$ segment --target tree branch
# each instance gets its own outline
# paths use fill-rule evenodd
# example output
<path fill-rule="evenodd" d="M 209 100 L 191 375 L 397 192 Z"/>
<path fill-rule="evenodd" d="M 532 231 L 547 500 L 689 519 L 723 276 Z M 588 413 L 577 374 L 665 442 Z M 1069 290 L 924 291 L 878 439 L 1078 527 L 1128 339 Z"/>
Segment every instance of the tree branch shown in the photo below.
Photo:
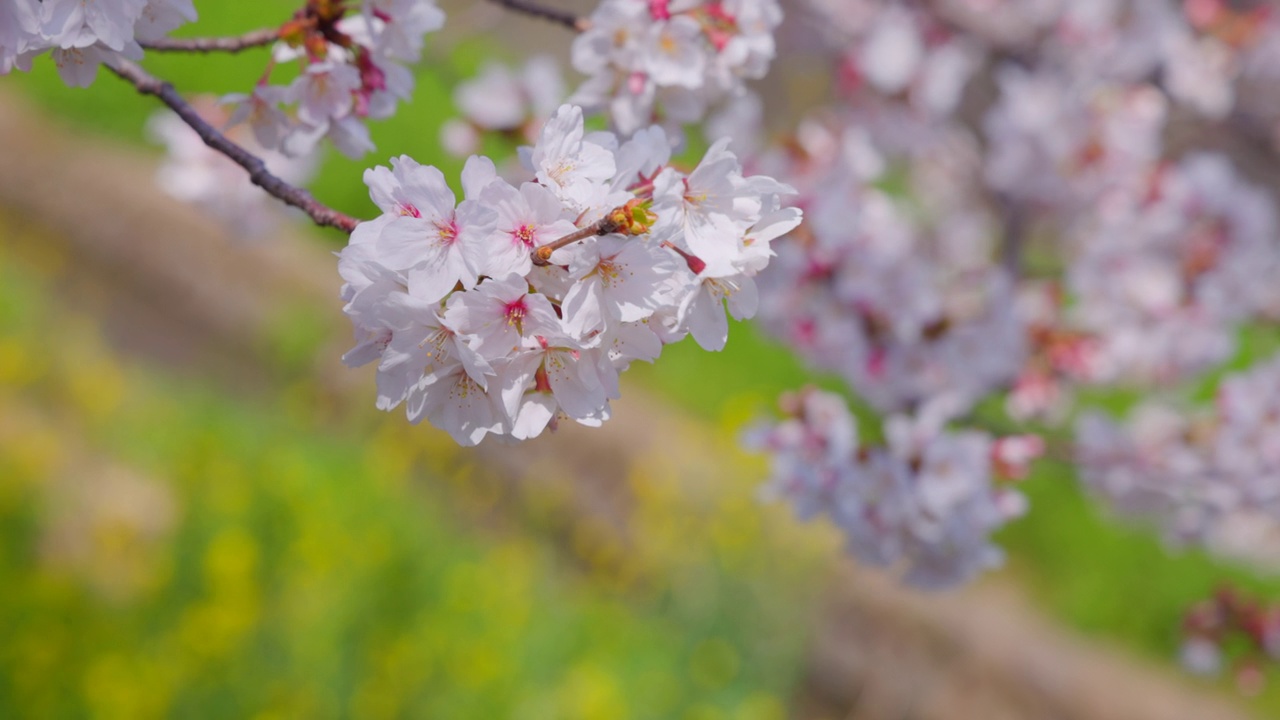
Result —
<path fill-rule="evenodd" d="M 581 18 L 566 10 L 545 6 L 530 0 L 490 0 L 493 2 L 508 9 L 559 24 L 577 32 L 583 32 L 590 28 L 590 21 L 585 18 Z"/>
<path fill-rule="evenodd" d="M 139 43 L 147 50 L 166 52 L 188 52 L 203 53 L 218 52 L 237 53 L 247 49 L 270 45 L 279 39 L 279 28 L 264 28 L 233 37 L 191 38 L 164 38 L 149 42 Z"/>
<path fill-rule="evenodd" d="M 531 251 L 531 260 L 535 266 L 545 266 L 550 264 L 550 258 L 554 251 L 573 243 L 591 237 L 607 235 L 619 231 L 620 227 L 611 212 L 599 220 L 587 226 Z"/>
<path fill-rule="evenodd" d="M 1001 263 L 1014 279 L 1021 279 L 1025 245 L 1027 238 L 1028 213 L 1024 202 L 1020 201 L 1005 193 L 1000 193 L 998 199 L 1003 218 L 1003 236 L 1001 242 Z"/>
<path fill-rule="evenodd" d="M 120 58 L 104 63 L 112 72 L 133 85 L 141 94 L 155 96 L 183 119 L 209 147 L 225 155 L 247 171 L 251 182 L 285 203 L 302 210 L 318 225 L 337 228 L 349 234 L 360 221 L 318 202 L 307 190 L 292 185 L 268 171 L 263 160 L 229 139 L 206 121 L 185 101 L 171 84 L 154 77 L 132 62 Z"/>

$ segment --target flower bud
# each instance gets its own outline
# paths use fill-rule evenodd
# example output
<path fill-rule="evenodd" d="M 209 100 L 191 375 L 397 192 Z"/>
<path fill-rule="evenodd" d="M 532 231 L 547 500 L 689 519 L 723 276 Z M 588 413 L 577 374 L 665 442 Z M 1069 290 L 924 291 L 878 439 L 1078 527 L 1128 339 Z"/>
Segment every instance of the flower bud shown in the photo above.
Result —
<path fill-rule="evenodd" d="M 650 210 L 652 202 L 648 200 L 642 200 L 637 198 L 629 201 L 624 205 L 614 209 L 608 217 L 609 223 L 617 228 L 616 232 L 627 235 L 636 235 L 647 234 L 659 217 Z"/>

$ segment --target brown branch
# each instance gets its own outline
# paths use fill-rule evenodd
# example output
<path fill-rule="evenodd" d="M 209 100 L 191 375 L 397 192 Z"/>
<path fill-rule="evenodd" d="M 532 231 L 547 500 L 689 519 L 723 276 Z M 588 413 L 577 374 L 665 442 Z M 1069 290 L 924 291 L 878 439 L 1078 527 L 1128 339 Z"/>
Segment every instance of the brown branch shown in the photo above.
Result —
<path fill-rule="evenodd" d="M 279 39 L 279 28 L 265 28 L 246 33 L 241 36 L 201 38 L 164 38 L 153 41 L 139 43 L 147 50 L 166 52 L 186 52 L 203 53 L 218 52 L 237 53 L 247 49 L 270 45 Z"/>
<path fill-rule="evenodd" d="M 206 121 L 185 101 L 171 84 L 154 77 L 132 62 L 120 58 L 104 63 L 112 72 L 133 85 L 141 94 L 155 96 L 171 109 L 199 135 L 206 145 L 228 157 L 247 171 L 251 182 L 285 203 L 302 210 L 318 225 L 337 228 L 347 233 L 351 233 L 360 221 L 318 202 L 307 190 L 292 185 L 273 174 L 267 169 L 263 160 L 229 139 Z"/>
<path fill-rule="evenodd" d="M 559 24 L 577 32 L 583 32 L 590 28 L 590 21 L 585 18 L 580 18 L 571 12 L 557 8 L 548 7 L 529 0 L 490 0 L 493 2 L 510 10 L 523 13 L 531 16 Z"/>
<path fill-rule="evenodd" d="M 534 265 L 545 266 L 550 264 L 550 258 L 554 251 L 573 243 L 592 237 L 608 235 L 621 229 L 612 212 L 600 220 L 545 245 L 539 247 L 531 251 L 531 258 Z"/>
<path fill-rule="evenodd" d="M 1001 263 L 1014 279 L 1021 279 L 1025 246 L 1027 238 L 1028 213 L 1025 203 L 1005 193 L 999 193 L 999 203 L 1002 210 L 1004 231 L 1001 246 Z"/>

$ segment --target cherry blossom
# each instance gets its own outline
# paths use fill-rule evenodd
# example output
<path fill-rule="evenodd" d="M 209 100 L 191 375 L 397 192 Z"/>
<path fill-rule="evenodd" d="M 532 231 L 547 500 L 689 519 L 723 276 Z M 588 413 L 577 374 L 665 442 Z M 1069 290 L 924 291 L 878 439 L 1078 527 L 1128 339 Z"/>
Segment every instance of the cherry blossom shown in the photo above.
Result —
<path fill-rule="evenodd" d="M 554 59 L 546 55 L 530 57 L 516 72 L 504 64 L 492 61 L 485 64 L 475 78 L 459 84 L 454 91 L 454 101 L 463 116 L 449 121 L 442 130 L 442 145 L 451 153 L 463 157 L 478 150 L 481 134 L 491 132 L 515 137 L 528 142 L 535 141 L 543 123 L 560 105 L 567 93 L 562 72 Z"/>
<path fill-rule="evenodd" d="M 909 476 L 886 457 L 910 457 L 922 412 L 943 402 L 958 416 L 991 394 L 1003 393 L 1010 416 L 1061 421 L 1071 416 L 1079 385 L 1126 382 L 1168 386 L 1231 359 L 1240 325 L 1277 314 L 1275 270 L 1279 258 L 1273 201 L 1224 155 L 1168 147 L 1172 123 L 1195 115 L 1248 128 L 1280 119 L 1280 103 L 1263 105 L 1267 92 L 1237 93 L 1276 58 L 1276 26 L 1269 14 L 1210 0 L 1185 5 L 1114 0 L 987 0 L 941 4 L 812 0 L 833 65 L 832 106 L 811 114 L 780 148 L 761 150 L 743 163 L 794 184 L 806 223 L 768 245 L 778 255 L 757 282 L 764 327 L 816 367 L 839 373 L 862 400 L 887 414 L 888 451 L 836 470 L 815 457 L 788 451 L 775 477 L 799 477 L 795 487 L 811 487 L 816 473 L 830 486 L 864 483 L 884 499 Z M 1252 478 L 1220 471 L 1204 450 L 1183 450 L 1178 444 L 1202 442 L 1209 423 L 1151 409 L 1135 416 L 1135 439 L 1096 416 L 1078 426 L 1082 451 L 1096 460 L 1088 482 L 1169 520 L 1176 537 L 1224 548 L 1223 521 L 1270 514 L 1261 497 L 1280 481 L 1251 464 Z M 904 518 L 909 503 L 884 500 L 870 515 L 860 503 L 826 491 L 795 500 L 802 513 L 846 517 L 855 555 L 882 563 L 901 556 L 901 542 L 880 517 Z M 1011 438 L 990 441 L 989 466 L 1008 478 L 1026 474 L 1026 458 L 1045 450 L 1041 442 Z M 941 506 L 978 538 L 985 521 L 962 506 Z M 793 450 L 805 433 L 781 424 L 779 445 Z M 961 579 L 983 565 L 969 561 L 940 563 Z M 1042 277 L 1026 277 L 1031 242 Z M 1181 478 L 1162 494 L 1154 489 L 1171 473 Z M 971 92 L 971 80 L 985 74 L 990 84 Z M 942 454 L 967 458 L 959 443 Z M 842 516 L 843 506 L 864 511 Z"/>
<path fill-rule="evenodd" d="M 1183 639 L 1179 659 L 1186 669 L 1196 674 L 1209 675 L 1221 672 L 1230 660 L 1235 679 L 1242 692 L 1254 694 L 1261 690 L 1264 681 L 1260 665 L 1262 661 L 1280 659 L 1280 608 L 1273 602 L 1268 602 L 1232 585 L 1225 585 L 1216 590 L 1213 595 L 1189 608 L 1185 614 L 1182 625 Z"/>
<path fill-rule="evenodd" d="M 610 416 L 610 402 L 619 397 L 618 374 L 635 360 L 655 361 L 663 346 L 692 332 L 705 347 L 723 348 L 724 337 L 705 343 L 704 315 L 723 312 L 723 287 L 748 288 L 770 259 L 769 242 L 800 224 L 801 211 L 780 204 L 789 187 L 769 178 L 735 172 L 726 189 L 732 202 L 702 207 L 700 216 L 717 229 L 702 240 L 731 276 L 706 273 L 713 265 L 689 251 L 683 201 L 660 198 L 653 177 L 666 176 L 674 187 L 684 187 L 685 175 L 669 165 L 671 146 L 663 130 L 653 126 L 623 144 L 610 134 L 585 134 L 581 108 L 565 104 L 548 119 L 533 147 L 522 149 L 527 178 L 514 185 L 498 175 L 491 160 L 470 157 L 461 177 L 465 198 L 459 203 L 439 170 L 403 156 L 364 174 L 371 196 L 383 215 L 357 227 L 339 261 L 346 310 L 355 327 L 356 345 L 346 356 L 352 365 L 378 361 L 379 407 L 387 410 L 404 402 L 411 421 L 426 419 L 468 446 L 491 434 L 527 440 L 565 420 L 597 426 Z M 737 159 L 719 145 L 707 155 L 714 166 L 738 168 Z M 742 318 L 754 313 L 754 304 L 730 297 L 730 310 Z"/>
<path fill-rule="evenodd" d="M 365 0 L 350 4 L 309 1 L 281 28 L 272 63 L 251 94 L 229 94 L 224 101 L 241 107 L 232 117 L 237 121 L 251 121 L 260 140 L 276 139 L 270 147 L 296 156 L 309 153 L 324 138 L 349 157 L 360 157 L 374 148 L 365 121 L 393 115 L 399 102 L 408 99 L 413 89 L 413 76 L 407 65 L 420 59 L 426 34 L 441 29 L 445 16 L 432 0 Z M 289 85 L 270 85 L 274 65 L 297 62 L 300 73 Z"/>
<path fill-rule="evenodd" d="M 139 60 L 143 53 L 139 41 L 156 40 L 181 25 L 197 19 L 192 0 L 98 0 L 88 3 L 77 0 L 9 0 L 0 11 L 0 75 L 16 67 L 27 70 L 33 57 L 50 51 L 64 83 L 74 87 L 86 87 L 94 82 L 100 63 L 116 58 Z"/>
<path fill-rule="evenodd" d="M 590 27 L 573 42 L 572 65 L 588 77 L 569 100 L 590 110 L 606 110 L 619 133 L 628 136 L 658 118 L 679 124 L 701 120 L 707 109 L 745 92 L 744 80 L 762 78 L 776 53 L 773 33 L 783 17 L 776 0 L 727 0 L 680 2 L 651 2 L 647 0 L 603 0 L 590 17 Z"/>
<path fill-rule="evenodd" d="M 1098 494 L 1123 513 L 1157 519 L 1173 541 L 1226 545 L 1230 539 L 1231 525 L 1250 515 L 1268 517 L 1272 523 L 1280 521 L 1280 360 L 1273 359 L 1249 371 L 1229 376 L 1220 386 L 1213 411 L 1190 413 L 1174 404 L 1151 401 L 1140 406 L 1123 425 L 1095 412 L 1082 417 L 1077 428 L 1077 455 L 1083 480 Z"/>
<path fill-rule="evenodd" d="M 402 155 L 392 173 L 370 171 L 378 187 L 370 186 L 374 194 L 397 196 L 396 216 L 382 228 L 378 243 L 379 258 L 388 268 L 406 272 L 411 292 L 427 300 L 441 300 L 459 283 L 465 290 L 475 285 L 484 261 L 484 242 L 493 232 L 497 218 L 495 212 L 473 197 L 456 204 L 455 196 L 439 170 L 431 166 L 422 166 Z"/>
<path fill-rule="evenodd" d="M 947 432 L 943 427 L 952 409 L 945 400 L 925 407 L 915 416 L 895 415 L 886 419 L 886 445 L 859 444 L 856 421 L 840 396 L 810 389 L 783 399 L 786 420 L 754 429 L 748 436 L 748 445 L 769 453 L 773 472 L 765 494 L 792 503 L 801 518 L 823 513 L 843 532 L 850 552 L 862 561 L 899 570 L 905 582 L 923 588 L 951 587 L 1001 563 L 1003 554 L 990 540 L 990 533 L 1026 510 L 1021 494 L 994 478 L 995 457 L 1007 458 L 1009 443 L 1021 442 L 1019 464 L 1024 463 L 1039 451 L 1032 440 L 996 440 L 978 431 Z"/>

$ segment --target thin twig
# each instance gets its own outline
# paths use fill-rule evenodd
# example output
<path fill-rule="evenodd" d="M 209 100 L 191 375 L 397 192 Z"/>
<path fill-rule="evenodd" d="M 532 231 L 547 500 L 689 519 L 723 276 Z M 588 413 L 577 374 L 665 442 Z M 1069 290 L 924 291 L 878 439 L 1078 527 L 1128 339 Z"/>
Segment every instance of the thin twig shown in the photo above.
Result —
<path fill-rule="evenodd" d="M 229 139 L 206 121 L 186 102 L 171 84 L 154 77 L 132 62 L 120 58 L 104 63 L 112 72 L 135 86 L 139 93 L 157 97 L 191 127 L 208 146 L 225 155 L 248 171 L 250 181 L 281 201 L 305 212 L 317 225 L 336 228 L 347 233 L 352 232 L 359 221 L 319 202 L 306 190 L 292 185 L 268 171 L 263 160 Z"/>
<path fill-rule="evenodd" d="M 998 199 L 1002 210 L 1004 230 L 1001 247 L 1001 263 L 1014 279 L 1021 279 L 1028 225 L 1027 209 L 1024 203 L 1005 193 L 1001 193 Z"/>
<path fill-rule="evenodd" d="M 552 242 L 534 249 L 531 253 L 531 258 L 534 265 L 545 266 L 550 264 L 550 258 L 554 251 L 573 243 L 592 237 L 608 235 L 619 230 L 619 224 L 615 221 L 612 212 L 603 218 L 585 227 L 568 234 Z"/>
<path fill-rule="evenodd" d="M 557 8 L 549 7 L 530 0 L 490 0 L 493 2 L 510 10 L 522 13 L 559 24 L 577 32 L 583 32 L 590 28 L 590 21 L 585 18 L 580 18 L 571 12 Z"/>
<path fill-rule="evenodd" d="M 219 52 L 236 53 L 249 49 L 270 45 L 279 39 L 279 28 L 263 28 L 239 36 L 200 38 L 162 38 L 154 41 L 139 43 L 147 50 L 166 52 L 187 52 L 202 53 Z"/>

